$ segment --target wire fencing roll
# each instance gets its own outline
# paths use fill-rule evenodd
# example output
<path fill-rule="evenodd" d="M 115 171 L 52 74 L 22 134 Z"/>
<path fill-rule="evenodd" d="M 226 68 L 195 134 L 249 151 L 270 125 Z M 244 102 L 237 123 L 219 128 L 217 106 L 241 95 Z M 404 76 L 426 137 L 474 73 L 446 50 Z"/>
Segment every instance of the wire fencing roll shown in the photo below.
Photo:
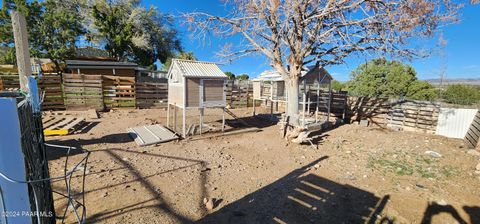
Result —
<path fill-rule="evenodd" d="M 6 97 L 13 97 L 17 98 L 18 113 L 21 135 L 21 141 L 22 151 L 25 161 L 26 181 L 12 179 L 5 173 L 0 170 L 0 177 L 10 182 L 20 184 L 27 184 L 28 188 L 32 214 L 32 222 L 41 224 L 46 223 L 56 223 L 57 219 L 64 223 L 68 218 L 70 213 L 73 213 L 75 220 L 79 223 L 84 223 L 86 219 L 86 215 L 85 196 L 84 196 L 86 168 L 90 152 L 86 150 L 81 150 L 81 159 L 77 162 L 69 170 L 71 151 L 80 151 L 73 147 L 45 144 L 43 132 L 41 113 L 37 113 L 32 110 L 32 106 L 29 100 L 24 98 L 20 95 L 13 95 L 11 94 Z M 47 146 L 50 150 L 65 151 L 65 162 L 63 167 L 64 175 L 57 177 L 50 177 L 47 154 Z M 62 198 L 66 199 L 68 205 L 63 208 L 56 208 L 54 204 L 54 199 L 53 194 L 57 194 Z M 80 189 L 73 194 L 72 187 L 72 178 L 80 178 Z M 63 181 L 64 185 L 62 191 L 52 189 L 51 182 Z M 54 211 L 61 211 L 57 213 Z"/>

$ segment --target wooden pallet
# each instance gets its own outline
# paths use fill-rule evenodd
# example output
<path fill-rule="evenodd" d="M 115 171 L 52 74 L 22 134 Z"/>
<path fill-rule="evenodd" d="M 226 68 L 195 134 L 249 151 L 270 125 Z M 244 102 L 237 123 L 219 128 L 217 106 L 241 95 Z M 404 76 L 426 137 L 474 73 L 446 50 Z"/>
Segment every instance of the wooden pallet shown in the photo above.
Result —
<path fill-rule="evenodd" d="M 479 144 L 480 140 L 480 110 L 479 110 L 474 118 L 468 131 L 464 139 L 464 140 L 468 147 L 469 148 L 473 149 Z"/>
<path fill-rule="evenodd" d="M 81 117 L 71 117 L 65 116 L 61 117 L 57 116 L 50 116 L 52 117 L 47 117 L 43 118 L 43 122 L 44 135 L 46 136 L 59 135 L 67 135 L 73 132 L 83 123 L 85 119 Z"/>

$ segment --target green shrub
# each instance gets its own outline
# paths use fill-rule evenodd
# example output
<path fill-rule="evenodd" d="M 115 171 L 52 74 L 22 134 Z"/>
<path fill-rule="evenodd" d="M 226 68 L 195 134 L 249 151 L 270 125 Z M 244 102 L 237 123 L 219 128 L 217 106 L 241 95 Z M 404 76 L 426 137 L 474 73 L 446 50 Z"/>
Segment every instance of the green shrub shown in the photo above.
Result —
<path fill-rule="evenodd" d="M 337 81 L 338 80 L 334 80 L 331 82 L 331 86 L 333 90 L 340 91 L 345 90 L 346 86 L 347 85 L 343 82 Z"/>
<path fill-rule="evenodd" d="M 454 104 L 467 105 L 471 105 L 476 103 L 480 103 L 480 89 L 472 86 L 461 84 L 452 84 L 454 85 L 449 85 L 443 94 L 443 98 L 444 98 L 446 102 Z"/>
<path fill-rule="evenodd" d="M 398 98 L 405 97 L 416 100 L 434 100 L 437 95 L 433 86 L 426 82 L 418 80 L 416 71 L 411 66 L 398 61 L 389 61 L 384 58 L 376 59 L 361 65 L 353 71 L 350 76 L 350 80 L 347 85 L 347 88 L 350 94 L 356 96 L 374 97 L 393 98 Z"/>

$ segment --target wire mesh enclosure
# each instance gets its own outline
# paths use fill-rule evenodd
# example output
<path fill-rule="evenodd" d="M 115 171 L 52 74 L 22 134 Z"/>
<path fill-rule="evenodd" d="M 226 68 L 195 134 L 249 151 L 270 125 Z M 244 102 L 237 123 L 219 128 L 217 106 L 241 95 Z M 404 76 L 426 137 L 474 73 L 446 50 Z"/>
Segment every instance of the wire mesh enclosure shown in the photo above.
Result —
<path fill-rule="evenodd" d="M 13 175 L 14 170 L 0 170 L 0 177 L 4 181 L 0 183 L 0 189 L 2 189 L 1 183 L 12 183 L 16 185 L 26 185 L 28 192 L 25 196 L 29 201 L 30 207 L 30 211 L 8 211 L 11 212 L 18 212 L 19 215 L 31 217 L 31 223 L 56 223 L 57 218 L 64 222 L 68 217 L 68 210 L 74 214 L 73 218 L 68 220 L 83 223 L 86 218 L 86 209 L 84 201 L 85 173 L 88 157 L 90 153 L 87 151 L 81 151 L 83 157 L 70 168 L 69 159 L 70 153 L 74 148 L 70 147 L 51 145 L 45 144 L 42 125 L 42 120 L 41 113 L 33 110 L 32 104 L 30 99 L 18 93 L 8 93 L 0 94 L 0 102 L 7 101 L 14 98 L 17 103 L 16 105 L 10 104 L 17 113 L 10 113 L 2 114 L 2 116 L 11 116 L 4 119 L 11 120 L 14 125 L 19 127 L 11 129 L 19 131 L 19 139 L 2 139 L 5 141 L 20 141 L 19 147 L 7 149 L 3 148 L 2 156 L 10 156 L 14 153 L 22 155 L 24 162 L 24 170 L 25 178 L 19 179 L 18 175 Z M 64 175 L 59 177 L 49 177 L 49 170 L 47 152 L 47 147 L 51 150 L 56 150 L 65 156 L 64 171 Z M 21 200 L 22 196 L 13 193 L 9 191 L 2 191 L 2 200 L 7 199 L 10 201 Z M 54 204 L 54 193 L 66 200 L 67 205 L 61 208 L 56 208 Z M 76 190 L 74 195 L 72 192 L 72 179 L 75 173 L 75 178 L 80 178 L 80 190 Z M 56 191 L 52 189 L 52 182 L 60 182 L 64 183 L 60 190 Z M 9 217 L 5 217 L 5 211 L 1 211 L 0 221 L 3 220 L 9 224 Z M 18 122 L 14 121 L 18 118 Z"/>

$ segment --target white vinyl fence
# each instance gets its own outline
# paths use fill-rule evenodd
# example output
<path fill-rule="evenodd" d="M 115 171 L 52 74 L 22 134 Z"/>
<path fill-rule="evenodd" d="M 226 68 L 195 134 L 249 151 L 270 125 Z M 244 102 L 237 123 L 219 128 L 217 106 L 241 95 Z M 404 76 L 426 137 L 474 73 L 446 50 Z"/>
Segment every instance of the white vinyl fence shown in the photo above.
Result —
<path fill-rule="evenodd" d="M 453 138 L 458 138 L 463 139 L 465 136 L 478 110 L 476 109 L 464 109 L 444 108 L 440 108 L 436 132 L 437 135 L 440 135 Z"/>

